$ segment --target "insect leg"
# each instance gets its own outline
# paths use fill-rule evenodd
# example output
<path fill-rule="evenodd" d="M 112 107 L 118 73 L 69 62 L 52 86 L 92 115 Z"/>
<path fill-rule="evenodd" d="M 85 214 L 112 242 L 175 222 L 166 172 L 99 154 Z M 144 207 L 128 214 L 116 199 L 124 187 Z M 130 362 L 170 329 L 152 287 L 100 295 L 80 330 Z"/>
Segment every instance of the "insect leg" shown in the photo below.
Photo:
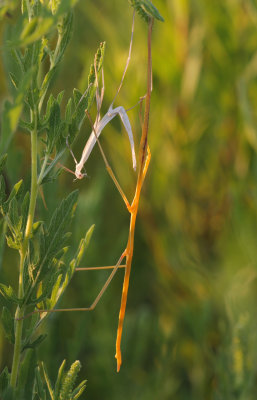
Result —
<path fill-rule="evenodd" d="M 128 134 L 129 140 L 130 142 L 132 155 L 133 167 L 134 171 L 136 168 L 136 162 L 135 149 L 133 135 L 131 125 L 127 114 L 124 108 L 125 107 L 120 106 L 116 108 L 112 111 L 116 111 L 119 115 Z"/>

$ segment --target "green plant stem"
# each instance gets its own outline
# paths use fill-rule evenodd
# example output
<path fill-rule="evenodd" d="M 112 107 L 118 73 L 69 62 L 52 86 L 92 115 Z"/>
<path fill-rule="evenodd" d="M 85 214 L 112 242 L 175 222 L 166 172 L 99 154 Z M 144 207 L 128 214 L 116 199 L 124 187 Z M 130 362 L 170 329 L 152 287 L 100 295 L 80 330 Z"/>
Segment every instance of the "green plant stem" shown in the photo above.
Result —
<path fill-rule="evenodd" d="M 18 296 L 21 300 L 24 295 L 24 287 L 23 280 L 24 264 L 27 251 L 28 247 L 29 239 L 32 229 L 34 217 L 36 203 L 38 190 L 37 177 L 37 114 L 35 111 L 34 116 L 34 128 L 31 134 L 31 188 L 29 209 L 24 239 L 22 247 L 20 251 L 20 259 L 19 282 Z M 15 340 L 13 360 L 10 384 L 14 389 L 17 381 L 18 370 L 20 361 L 21 348 L 22 342 L 22 335 L 23 319 L 15 321 Z M 20 318 L 24 317 L 25 307 L 18 306 L 15 317 Z"/>

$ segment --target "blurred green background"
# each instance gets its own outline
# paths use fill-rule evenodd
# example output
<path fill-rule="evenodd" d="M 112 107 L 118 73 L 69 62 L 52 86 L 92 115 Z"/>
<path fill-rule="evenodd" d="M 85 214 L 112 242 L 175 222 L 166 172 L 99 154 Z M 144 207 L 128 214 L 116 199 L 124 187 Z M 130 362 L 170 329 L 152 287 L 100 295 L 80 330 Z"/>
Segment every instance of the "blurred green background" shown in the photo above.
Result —
<path fill-rule="evenodd" d="M 136 399 L 145 400 L 256 399 L 257 387 L 257 260 L 257 156 L 257 0 L 155 0 L 155 4 L 165 19 L 165 23 L 155 23 L 153 37 L 153 88 L 149 137 L 152 159 L 143 191 L 137 223 L 134 256 L 122 344 L 123 362 L 120 373 L 116 374 L 115 343 L 123 274 L 120 270 L 94 312 L 52 315 L 42 329 L 49 336 L 39 349 L 39 356 L 45 363 L 53 380 L 63 357 L 70 363 L 77 359 L 81 360 L 83 367 L 79 377 L 89 379 L 85 399 Z M 90 63 L 100 42 L 106 40 L 107 46 L 104 64 L 105 92 L 102 115 L 106 112 L 117 90 L 127 58 L 133 14 L 126 0 L 80 1 L 75 10 L 74 34 L 52 90 L 57 93 L 64 89 L 67 99 L 75 86 L 84 91 Z M 92 223 L 97 224 L 83 266 L 114 265 L 125 247 L 128 233 L 129 215 L 105 169 L 99 152 L 96 147 L 87 165 L 88 178 L 75 183 L 71 174 L 63 172 L 59 181 L 44 188 L 48 211 L 39 203 L 37 213 L 46 216 L 71 189 L 79 188 L 80 196 L 72 237 L 75 246 Z M 124 85 L 115 103 L 129 109 L 146 91 L 146 50 L 147 28 L 142 20 L 136 17 L 132 56 Z M 135 175 L 132 169 L 128 141 L 120 121 L 117 117 L 104 131 L 101 142 L 125 192 L 131 198 L 135 185 Z M 107 272 L 79 272 L 74 278 L 62 302 L 62 307 L 89 306 L 108 276 Z M 18 132 L 9 154 L 9 180 L 15 182 L 28 173 L 29 165 L 29 138 Z M 0 365 L 11 364 L 10 351 L 1 330 L 0 343 Z M 73 151 L 78 157 L 90 132 L 90 124 L 86 122 Z M 137 146 L 141 134 L 137 107 L 129 112 Z M 1 273 L 2 281 L 15 281 L 17 272 L 10 260 Z M 1 67 L 0 87 L 2 101 L 7 91 Z M 72 158 L 67 154 L 64 164 L 74 169 Z"/>

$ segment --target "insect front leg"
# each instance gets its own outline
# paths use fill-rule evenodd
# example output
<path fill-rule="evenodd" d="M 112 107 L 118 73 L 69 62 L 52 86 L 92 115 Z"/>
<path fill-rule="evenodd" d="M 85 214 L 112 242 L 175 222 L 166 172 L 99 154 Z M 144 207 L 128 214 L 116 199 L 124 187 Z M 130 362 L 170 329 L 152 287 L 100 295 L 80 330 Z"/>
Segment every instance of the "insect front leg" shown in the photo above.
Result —
<path fill-rule="evenodd" d="M 131 149 L 132 155 L 133 169 L 136 170 L 136 161 L 135 148 L 132 130 L 130 122 L 128 116 L 124 107 L 120 106 L 110 110 L 112 111 L 110 112 L 115 112 L 115 115 L 119 114 L 119 115 L 126 130 L 129 138 Z"/>

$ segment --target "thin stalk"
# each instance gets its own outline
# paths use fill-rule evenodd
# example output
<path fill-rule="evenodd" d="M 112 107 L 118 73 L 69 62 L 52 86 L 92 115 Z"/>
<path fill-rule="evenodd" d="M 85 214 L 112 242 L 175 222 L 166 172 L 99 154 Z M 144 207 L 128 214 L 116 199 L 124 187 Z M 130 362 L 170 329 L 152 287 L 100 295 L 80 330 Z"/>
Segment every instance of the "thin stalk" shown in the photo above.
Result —
<path fill-rule="evenodd" d="M 34 128 L 31 134 L 31 185 L 30 200 L 29 209 L 24 239 L 22 247 L 20 251 L 20 259 L 19 280 L 18 297 L 23 299 L 24 293 L 24 284 L 23 282 L 24 264 L 28 247 L 29 239 L 32 229 L 34 217 L 37 195 L 38 191 L 37 176 L 37 114 L 35 111 L 34 116 Z M 23 319 L 19 319 L 24 316 L 25 311 L 25 307 L 20 307 L 18 306 L 16 311 L 15 320 L 15 342 L 11 376 L 10 383 L 14 389 L 16 385 L 20 360 L 22 337 Z"/>

